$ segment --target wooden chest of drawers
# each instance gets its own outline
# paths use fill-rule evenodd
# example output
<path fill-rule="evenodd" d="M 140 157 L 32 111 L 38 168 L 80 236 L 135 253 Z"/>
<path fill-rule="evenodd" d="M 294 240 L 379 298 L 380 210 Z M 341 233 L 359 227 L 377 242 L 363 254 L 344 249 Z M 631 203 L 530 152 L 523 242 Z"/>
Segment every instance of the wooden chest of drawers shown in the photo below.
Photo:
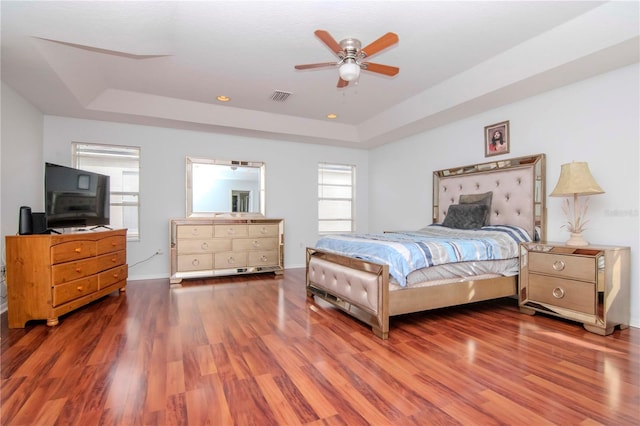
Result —
<path fill-rule="evenodd" d="M 629 261 L 630 251 L 628 247 L 595 246 L 579 247 L 571 247 L 556 243 L 521 243 L 520 250 L 519 304 L 521 311 L 530 314 L 542 312 L 581 322 L 588 331 L 604 335 L 611 334 L 617 324 L 621 328 L 628 327 L 630 316 L 629 294 L 630 280 Z"/>
<path fill-rule="evenodd" d="M 48 325 L 52 326 L 58 324 L 58 317 L 114 291 L 125 291 L 128 268 L 126 262 L 126 229 L 103 231 L 91 231 L 54 235 L 26 235 L 6 237 L 8 312 L 9 328 L 23 328 L 28 320 L 46 319 Z"/>
<path fill-rule="evenodd" d="M 197 278 L 224 275 L 232 275 L 249 273 L 270 272 L 281 273 L 284 269 L 284 234 L 283 230 L 284 224 L 282 219 L 251 218 L 213 218 L 209 219 L 175 219 L 170 221 L 171 283 L 179 283 L 186 278 Z"/>

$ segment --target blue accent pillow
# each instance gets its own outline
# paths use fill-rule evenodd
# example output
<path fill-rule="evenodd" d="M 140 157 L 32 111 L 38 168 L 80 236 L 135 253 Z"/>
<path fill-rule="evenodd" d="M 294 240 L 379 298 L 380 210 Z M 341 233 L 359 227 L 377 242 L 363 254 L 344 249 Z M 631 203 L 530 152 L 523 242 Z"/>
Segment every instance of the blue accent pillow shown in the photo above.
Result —
<path fill-rule="evenodd" d="M 450 205 L 442 225 L 446 227 L 460 229 L 478 229 L 485 225 L 489 211 L 489 209 L 486 204 L 455 204 Z"/>

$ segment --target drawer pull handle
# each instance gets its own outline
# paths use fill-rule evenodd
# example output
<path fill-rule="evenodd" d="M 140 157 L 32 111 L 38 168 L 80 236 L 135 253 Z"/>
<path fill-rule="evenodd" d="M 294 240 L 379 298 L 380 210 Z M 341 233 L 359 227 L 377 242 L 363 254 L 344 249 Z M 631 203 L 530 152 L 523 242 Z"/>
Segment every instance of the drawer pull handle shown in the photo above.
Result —
<path fill-rule="evenodd" d="M 235 260 L 233 256 L 230 256 L 228 259 L 228 263 L 232 264 L 235 263 Z"/>
<path fill-rule="evenodd" d="M 253 246 L 255 247 L 259 247 L 260 245 L 260 241 L 256 240 L 255 239 L 252 243 Z"/>
<path fill-rule="evenodd" d="M 233 235 L 235 232 L 234 228 L 228 228 L 228 232 L 227 230 L 228 235 Z"/>
<path fill-rule="evenodd" d="M 83 286 L 77 286 L 77 290 L 79 291 L 83 291 Z"/>
<path fill-rule="evenodd" d="M 563 261 L 559 260 L 557 261 L 555 261 L 552 266 L 555 271 L 561 271 L 565 269 L 565 264 Z"/>
<path fill-rule="evenodd" d="M 116 246 L 116 242 L 112 242 L 111 244 L 113 248 L 114 247 Z"/>
<path fill-rule="evenodd" d="M 74 270 L 78 273 L 81 273 L 82 269 L 81 271 L 81 268 L 76 268 L 76 270 Z"/>
<path fill-rule="evenodd" d="M 197 259 L 193 259 L 192 264 L 194 266 L 198 266 L 199 264 L 199 260 Z"/>
<path fill-rule="evenodd" d="M 267 256 L 263 255 L 264 256 L 260 256 L 262 257 L 260 258 L 262 262 L 266 262 L 268 260 Z"/>
<path fill-rule="evenodd" d="M 113 277 L 117 279 L 119 277 L 119 273 L 115 273 L 114 272 Z"/>
<path fill-rule="evenodd" d="M 209 247 L 208 248 L 208 243 L 204 242 L 203 242 L 201 246 L 201 247 L 203 250 L 207 250 Z"/>
<path fill-rule="evenodd" d="M 565 292 L 562 288 L 558 287 L 557 287 L 553 289 L 552 293 L 553 297 L 557 299 L 561 299 L 564 297 L 565 293 Z"/>
<path fill-rule="evenodd" d="M 268 231 L 266 227 L 262 227 L 260 232 L 263 234 L 267 234 Z"/>
<path fill-rule="evenodd" d="M 192 235 L 198 235 L 199 233 L 199 229 L 197 228 L 192 228 Z"/>
<path fill-rule="evenodd" d="M 113 263 L 117 262 L 117 258 L 113 258 L 111 259 L 112 263 Z"/>

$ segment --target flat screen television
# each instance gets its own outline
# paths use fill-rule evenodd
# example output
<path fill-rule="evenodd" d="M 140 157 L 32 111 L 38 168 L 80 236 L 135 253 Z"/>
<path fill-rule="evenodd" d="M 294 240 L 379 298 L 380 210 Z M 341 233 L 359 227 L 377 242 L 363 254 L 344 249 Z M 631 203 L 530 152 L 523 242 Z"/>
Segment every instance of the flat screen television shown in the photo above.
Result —
<path fill-rule="evenodd" d="M 95 227 L 110 225 L 110 186 L 109 176 L 50 163 L 45 163 L 45 215 L 48 229 L 78 227 Z"/>

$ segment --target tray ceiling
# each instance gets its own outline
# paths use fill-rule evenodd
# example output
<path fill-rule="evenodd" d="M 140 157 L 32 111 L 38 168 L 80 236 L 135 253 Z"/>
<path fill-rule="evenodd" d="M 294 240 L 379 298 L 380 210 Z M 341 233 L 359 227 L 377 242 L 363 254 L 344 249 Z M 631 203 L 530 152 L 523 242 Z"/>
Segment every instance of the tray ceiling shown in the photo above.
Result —
<path fill-rule="evenodd" d="M 95 2 L 1 1 L 1 79 L 45 114 L 190 129 L 284 140 L 364 148 L 370 148 L 638 61 L 638 2 L 533 1 L 529 2 L 349 1 L 333 2 L 317 1 Z M 337 89 L 338 69 L 294 70 L 295 64 L 335 61 L 335 56 L 313 35 L 316 29 L 328 30 L 336 40 L 353 37 L 367 44 L 389 31 L 399 34 L 399 43 L 373 56 L 371 61 L 400 67 L 400 73 L 393 78 L 362 71 L 358 83 Z M 222 104 L 215 99 L 221 94 L 232 100 Z M 283 98 L 272 99 L 277 92 L 291 93 Z M 328 113 L 338 114 L 335 120 L 326 119 Z"/>

